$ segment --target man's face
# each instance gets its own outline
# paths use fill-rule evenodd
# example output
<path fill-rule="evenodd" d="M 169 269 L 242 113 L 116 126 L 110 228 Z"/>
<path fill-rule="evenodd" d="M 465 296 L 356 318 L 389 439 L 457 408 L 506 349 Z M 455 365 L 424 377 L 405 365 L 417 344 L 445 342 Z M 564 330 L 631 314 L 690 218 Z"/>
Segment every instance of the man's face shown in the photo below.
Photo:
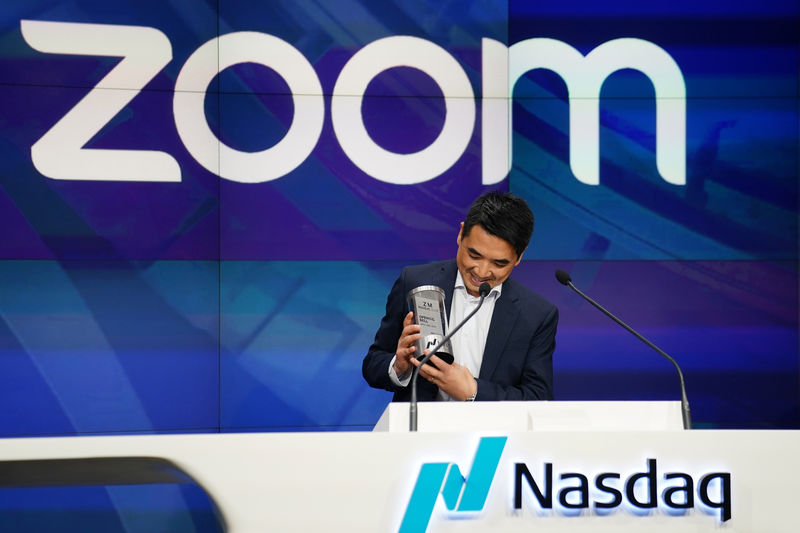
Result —
<path fill-rule="evenodd" d="M 482 283 L 488 282 L 492 288 L 505 281 L 521 260 L 522 256 L 518 257 L 514 249 L 509 242 L 490 234 L 481 225 L 475 225 L 471 228 L 468 236 L 463 237 L 463 221 L 458 236 L 458 250 L 456 258 L 456 263 L 469 294 L 479 296 L 479 288 Z"/>

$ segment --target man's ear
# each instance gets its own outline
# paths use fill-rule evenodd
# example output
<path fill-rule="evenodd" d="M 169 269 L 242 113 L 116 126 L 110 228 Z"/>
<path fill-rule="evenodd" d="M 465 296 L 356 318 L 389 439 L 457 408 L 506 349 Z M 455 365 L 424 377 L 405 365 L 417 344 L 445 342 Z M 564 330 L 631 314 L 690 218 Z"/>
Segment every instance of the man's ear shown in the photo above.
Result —
<path fill-rule="evenodd" d="M 519 265 L 527 248 L 519 255 L 518 259 L 514 265 L 515 267 Z"/>
<path fill-rule="evenodd" d="M 462 237 L 464 222 L 462 222 L 460 223 L 459 232 L 457 238 L 457 243 L 460 247 Z"/>

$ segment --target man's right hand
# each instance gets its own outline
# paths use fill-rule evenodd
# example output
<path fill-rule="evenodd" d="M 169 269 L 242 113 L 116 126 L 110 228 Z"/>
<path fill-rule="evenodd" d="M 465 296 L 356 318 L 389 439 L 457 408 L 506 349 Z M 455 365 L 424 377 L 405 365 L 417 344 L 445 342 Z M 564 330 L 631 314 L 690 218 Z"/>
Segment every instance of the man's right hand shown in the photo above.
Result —
<path fill-rule="evenodd" d="M 394 370 L 397 376 L 401 376 L 412 369 L 411 359 L 414 355 L 416 349 L 415 342 L 421 338 L 419 325 L 413 323 L 413 312 L 409 312 L 404 319 L 403 324 L 403 329 L 397 345 L 395 362 L 394 363 Z"/>

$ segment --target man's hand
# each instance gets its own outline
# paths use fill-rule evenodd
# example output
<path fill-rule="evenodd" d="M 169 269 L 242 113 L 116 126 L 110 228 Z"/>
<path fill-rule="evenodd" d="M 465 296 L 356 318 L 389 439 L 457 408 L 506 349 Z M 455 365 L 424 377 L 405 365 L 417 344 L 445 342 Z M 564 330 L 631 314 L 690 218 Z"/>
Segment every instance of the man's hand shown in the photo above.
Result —
<path fill-rule="evenodd" d="M 420 376 L 431 382 L 446 393 L 452 398 L 457 400 L 464 401 L 474 395 L 477 391 L 477 383 L 469 370 L 465 367 L 456 363 L 448 364 L 434 354 L 429 361 L 434 365 L 426 364 L 420 368 Z M 421 366 L 418 360 L 414 359 L 411 361 L 414 366 Z"/>
<path fill-rule="evenodd" d="M 409 312 L 404 319 L 402 332 L 398 342 L 395 354 L 394 370 L 397 376 L 401 376 L 413 368 L 411 361 L 415 360 L 414 355 L 416 349 L 415 342 L 421 338 L 420 330 L 420 326 L 413 323 L 413 312 Z"/>

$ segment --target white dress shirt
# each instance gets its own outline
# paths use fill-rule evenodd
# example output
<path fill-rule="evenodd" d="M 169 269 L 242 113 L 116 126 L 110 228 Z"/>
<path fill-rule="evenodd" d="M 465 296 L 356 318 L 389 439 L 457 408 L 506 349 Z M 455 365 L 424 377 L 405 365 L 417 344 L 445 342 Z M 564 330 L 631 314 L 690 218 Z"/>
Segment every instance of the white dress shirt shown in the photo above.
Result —
<path fill-rule="evenodd" d="M 455 362 L 467 368 L 475 378 L 479 375 L 488 334 L 496 300 L 500 297 L 502 290 L 502 285 L 498 285 L 492 289 L 485 299 L 483 304 L 478 311 L 451 339 Z M 461 273 L 457 271 L 448 325 L 455 326 L 477 307 L 481 298 L 470 295 L 467 291 Z M 439 395 L 440 399 L 447 401 L 452 400 L 446 393 L 440 390 Z"/>

